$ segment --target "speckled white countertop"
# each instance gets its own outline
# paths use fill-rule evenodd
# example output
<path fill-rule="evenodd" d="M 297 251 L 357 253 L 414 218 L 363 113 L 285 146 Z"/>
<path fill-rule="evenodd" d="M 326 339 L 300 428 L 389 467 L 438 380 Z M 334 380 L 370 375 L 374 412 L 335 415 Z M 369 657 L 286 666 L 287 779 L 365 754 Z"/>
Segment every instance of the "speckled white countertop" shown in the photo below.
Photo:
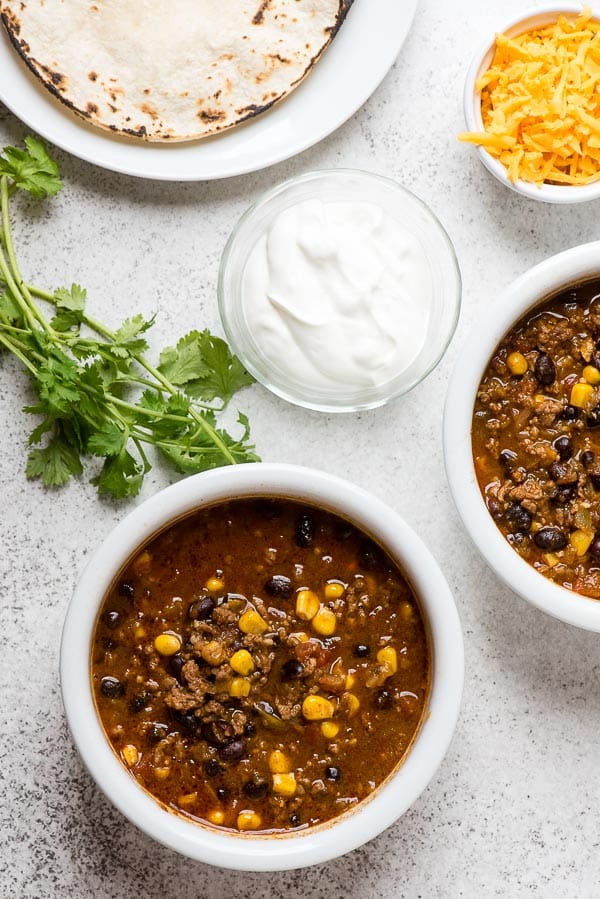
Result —
<path fill-rule="evenodd" d="M 600 894 L 599 808 L 600 792 L 600 639 L 538 613 L 502 586 L 477 555 L 462 528 L 448 494 L 441 451 L 441 418 L 448 376 L 478 311 L 518 274 L 556 251 L 600 237 L 600 202 L 565 209 L 525 201 L 499 186 L 455 135 L 462 127 L 460 95 L 467 61 L 481 37 L 523 6 L 519 0 L 499 2 L 421 0 L 415 23 L 395 68 L 364 108 L 328 140 L 291 161 L 259 173 L 222 182 L 179 185 L 136 180 L 106 172 L 57 152 L 66 188 L 57 200 L 18 216 L 18 242 L 23 269 L 37 282 L 52 288 L 76 280 L 87 287 L 91 310 L 115 324 L 129 312 L 160 312 L 153 339 L 158 347 L 195 326 L 219 330 L 215 286 L 220 253 L 235 219 L 263 190 L 292 174 L 327 166 L 356 166 L 394 176 L 422 197 L 438 214 L 455 243 L 464 281 L 463 311 L 457 334 L 442 364 L 417 390 L 387 408 L 359 415 L 329 417 L 292 408 L 257 386 L 240 395 L 237 405 L 249 414 L 258 450 L 265 460 L 309 463 L 359 482 L 394 506 L 421 535 L 443 567 L 460 608 L 466 643 L 466 683 L 462 713 L 452 746 L 436 778 L 410 811 L 383 835 L 347 857 L 316 868 L 280 874 L 238 874 L 193 863 L 148 840 L 111 807 L 81 765 L 66 728 L 57 678 L 61 624 L 71 592 L 88 554 L 124 514 L 125 507 L 101 500 L 85 480 L 53 493 L 24 477 L 25 443 L 31 423 L 20 409 L 31 400 L 26 377 L 13 361 L 0 354 L 0 494 L 2 549 L 0 556 L 0 897 L 115 897 L 235 899 L 500 896 L 589 897 Z M 0 107 L 0 144 L 18 142 L 26 131 L 17 119 Z M 169 474 L 155 467 L 143 491 L 146 497 L 169 482 Z"/>

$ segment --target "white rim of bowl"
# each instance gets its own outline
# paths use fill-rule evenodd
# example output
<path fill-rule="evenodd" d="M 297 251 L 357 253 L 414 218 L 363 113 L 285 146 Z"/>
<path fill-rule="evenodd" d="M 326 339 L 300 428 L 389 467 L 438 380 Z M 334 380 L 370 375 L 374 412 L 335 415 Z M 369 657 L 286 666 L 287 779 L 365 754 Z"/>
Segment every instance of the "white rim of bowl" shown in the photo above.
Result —
<path fill-rule="evenodd" d="M 540 24 L 544 19 L 551 20 L 561 13 L 577 15 L 582 12 L 583 4 L 565 2 L 548 4 L 538 8 L 531 8 L 495 30 L 494 36 L 481 43 L 470 64 L 466 74 L 463 99 L 464 117 L 468 131 L 484 131 L 481 113 L 480 93 L 475 89 L 475 83 L 480 74 L 487 69 L 492 58 L 496 33 L 505 34 L 512 31 L 514 35 L 523 33 L 533 27 L 526 24 L 534 18 Z M 507 176 L 505 165 L 493 157 L 482 147 L 476 147 L 479 157 L 483 164 L 500 182 L 513 191 L 532 199 L 556 204 L 586 202 L 600 198 L 600 180 L 588 185 L 577 186 L 544 184 L 540 187 L 520 179 L 513 183 Z M 600 11 L 592 4 L 586 4 L 591 6 L 593 18 L 600 20 Z"/>
<path fill-rule="evenodd" d="M 534 606 L 567 623 L 593 631 L 600 631 L 600 601 L 585 597 L 554 583 L 538 572 L 511 547 L 498 529 L 486 507 L 477 480 L 473 463 L 471 433 L 473 408 L 481 378 L 496 348 L 508 331 L 536 305 L 570 285 L 597 277 L 600 282 L 600 240 L 567 250 L 549 258 L 529 270 L 514 281 L 480 317 L 467 337 L 450 380 L 444 412 L 443 435 L 444 454 L 447 477 L 454 502 L 465 527 L 481 555 L 504 583 Z"/>
<path fill-rule="evenodd" d="M 454 336 L 459 319 L 462 301 L 462 277 L 455 248 L 449 234 L 433 210 L 419 197 L 395 179 L 365 170 L 344 167 L 330 169 L 314 170 L 289 178 L 263 193 L 244 211 L 233 227 L 222 253 L 219 267 L 217 291 L 220 320 L 231 348 L 258 383 L 275 395 L 294 405 L 314 411 L 330 413 L 349 413 L 378 408 L 406 395 L 428 377 L 441 361 L 449 347 Z M 247 361 L 239 346 L 236 333 L 231 328 L 225 308 L 225 273 L 231 253 L 239 232 L 253 215 L 274 198 L 299 184 L 315 181 L 328 177 L 357 176 L 364 179 L 375 180 L 401 194 L 423 210 L 448 251 L 448 261 L 456 275 L 453 317 L 443 344 L 438 354 L 421 376 L 407 387 L 378 399 L 341 405 L 329 402 L 312 402 L 298 397 L 285 386 L 268 379 L 251 361 Z"/>
<path fill-rule="evenodd" d="M 72 736 L 87 769 L 106 796 L 137 827 L 166 846 L 196 860 L 231 869 L 261 871 L 297 868 L 330 860 L 360 846 L 392 824 L 412 805 L 433 777 L 448 749 L 459 713 L 463 681 L 464 655 L 461 626 L 453 597 L 439 567 L 424 544 L 391 508 L 353 484 L 322 472 L 288 464 L 255 463 L 194 475 L 169 487 L 140 505 L 115 527 L 92 556 L 77 585 L 66 615 L 61 645 L 60 674 L 63 701 Z M 290 834 L 259 837 L 218 832 L 163 809 L 134 779 L 112 751 L 95 711 L 90 678 L 91 640 L 99 606 L 112 579 L 138 546 L 170 522 L 202 505 L 236 497 L 275 495 L 319 505 L 355 521 L 398 558 L 421 603 L 429 629 L 432 658 L 432 683 L 429 703 L 420 730 L 404 763 L 373 795 L 329 824 Z"/>

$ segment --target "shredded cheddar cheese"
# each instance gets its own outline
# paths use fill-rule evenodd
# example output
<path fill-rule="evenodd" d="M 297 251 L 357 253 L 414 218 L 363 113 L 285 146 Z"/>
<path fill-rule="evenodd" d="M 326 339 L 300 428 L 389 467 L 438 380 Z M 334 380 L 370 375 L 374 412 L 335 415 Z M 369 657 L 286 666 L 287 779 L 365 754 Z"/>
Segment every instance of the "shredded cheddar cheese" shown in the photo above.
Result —
<path fill-rule="evenodd" d="M 555 23 L 512 38 L 496 35 L 495 53 L 490 67 L 478 80 L 476 87 L 481 93 L 481 111 L 485 131 L 459 134 L 459 139 L 483 147 L 506 167 L 509 179 L 513 182 L 519 179 L 540 185 L 544 183 L 576 185 L 588 184 L 600 178 L 600 22 L 592 18 L 592 10 L 586 7 L 576 18 L 560 15 Z"/>

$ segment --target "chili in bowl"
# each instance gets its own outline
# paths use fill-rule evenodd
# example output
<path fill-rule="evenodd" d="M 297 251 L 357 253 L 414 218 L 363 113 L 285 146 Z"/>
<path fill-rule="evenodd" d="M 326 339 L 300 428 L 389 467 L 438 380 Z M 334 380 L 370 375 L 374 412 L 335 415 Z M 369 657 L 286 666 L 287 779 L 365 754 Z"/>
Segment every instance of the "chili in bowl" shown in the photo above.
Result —
<path fill-rule="evenodd" d="M 358 488 L 333 476 L 293 466 L 256 464 L 202 474 L 168 488 L 139 507 L 118 526 L 93 557 L 76 590 L 66 618 L 61 651 L 61 681 L 68 720 L 81 756 L 102 790 L 131 821 L 164 844 L 200 861 L 243 870 L 277 870 L 321 862 L 355 848 L 387 827 L 418 797 L 444 756 L 458 713 L 462 681 L 462 639 L 454 602 L 440 570 L 416 536 L 390 509 Z"/>
<path fill-rule="evenodd" d="M 484 558 L 511 588 L 538 607 L 561 620 L 600 632 L 600 443 L 597 429 L 600 419 L 600 241 L 558 254 L 530 270 L 506 290 L 472 331 L 451 379 L 446 405 L 444 425 L 444 449 L 448 479 L 459 514 Z"/>

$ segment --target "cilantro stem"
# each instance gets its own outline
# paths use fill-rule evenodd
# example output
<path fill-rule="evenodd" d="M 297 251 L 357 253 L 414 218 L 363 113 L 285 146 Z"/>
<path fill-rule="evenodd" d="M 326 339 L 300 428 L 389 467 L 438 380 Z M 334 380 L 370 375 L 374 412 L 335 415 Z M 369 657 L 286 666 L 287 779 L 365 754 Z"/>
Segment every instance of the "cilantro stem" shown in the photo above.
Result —
<path fill-rule="evenodd" d="M 9 270 L 3 253 L 1 258 L 4 265 L 0 265 L 5 280 L 15 298 L 23 310 L 29 322 L 32 323 L 37 320 L 45 332 L 52 338 L 53 331 L 35 305 L 20 273 L 15 254 L 10 223 L 9 210 L 8 179 L 6 175 L 0 179 L 0 205 L 2 213 L 2 220 L 3 240 L 8 258 Z M 14 278 L 8 280 L 7 276 L 11 271 Z"/>
<path fill-rule="evenodd" d="M 30 361 L 11 340 L 0 333 L 0 342 L 18 358 L 34 376 L 37 375 L 37 369 Z"/>

